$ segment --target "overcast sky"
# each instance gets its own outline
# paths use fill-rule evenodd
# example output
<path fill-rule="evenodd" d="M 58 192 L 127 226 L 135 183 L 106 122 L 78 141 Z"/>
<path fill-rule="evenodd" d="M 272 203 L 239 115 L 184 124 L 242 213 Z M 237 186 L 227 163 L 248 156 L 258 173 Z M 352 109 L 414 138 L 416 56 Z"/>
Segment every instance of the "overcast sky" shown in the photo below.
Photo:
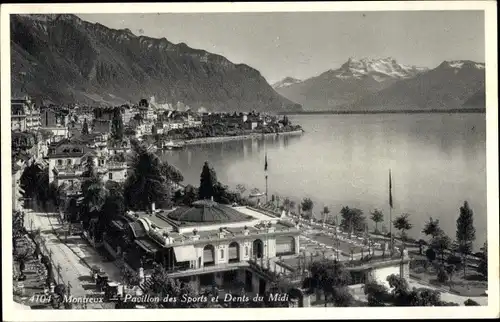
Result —
<path fill-rule="evenodd" d="M 337 68 L 350 57 L 359 58 L 368 57 L 372 58 L 393 57 L 400 63 L 434 68 L 444 60 L 466 59 L 484 62 L 484 15 L 482 11 L 401 11 L 397 12 L 344 12 L 238 13 L 110 14 L 82 14 L 78 16 L 87 21 L 100 23 L 111 28 L 121 29 L 128 28 L 135 34 L 159 38 L 164 37 L 174 43 L 184 42 L 191 47 L 205 50 L 222 55 L 235 63 L 245 63 L 259 70 L 269 83 L 273 83 L 287 76 L 303 79 L 317 75 L 329 69 Z"/>

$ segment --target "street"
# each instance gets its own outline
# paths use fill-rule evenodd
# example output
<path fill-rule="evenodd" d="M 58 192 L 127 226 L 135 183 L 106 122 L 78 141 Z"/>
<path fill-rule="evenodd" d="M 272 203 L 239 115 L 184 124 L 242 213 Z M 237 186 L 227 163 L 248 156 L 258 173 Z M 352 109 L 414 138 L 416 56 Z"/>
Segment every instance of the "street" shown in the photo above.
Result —
<path fill-rule="evenodd" d="M 95 295 L 95 284 L 91 282 L 91 272 L 90 267 L 96 265 L 106 272 L 112 280 L 119 281 L 121 277 L 119 269 L 112 263 L 102 258 L 81 236 L 71 236 L 64 242 L 60 240 L 53 230 L 61 227 L 57 220 L 58 213 L 39 213 L 26 209 L 25 226 L 29 229 L 36 229 L 40 228 L 40 234 L 45 243 L 47 249 L 50 253 L 53 262 L 56 268 L 59 267 L 60 277 L 55 273 L 56 282 L 60 283 L 64 282 L 67 288 L 69 281 L 71 295 L 78 298 L 91 297 Z M 86 305 L 88 308 L 99 309 L 103 308 L 103 304 L 94 303 Z"/>

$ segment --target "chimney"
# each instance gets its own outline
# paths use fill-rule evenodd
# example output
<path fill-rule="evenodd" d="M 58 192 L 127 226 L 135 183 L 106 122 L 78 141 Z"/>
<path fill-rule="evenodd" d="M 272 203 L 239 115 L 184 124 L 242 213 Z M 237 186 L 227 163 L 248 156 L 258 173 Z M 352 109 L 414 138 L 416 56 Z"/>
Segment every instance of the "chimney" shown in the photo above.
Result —
<path fill-rule="evenodd" d="M 214 201 L 213 196 L 211 196 L 211 201 Z"/>
<path fill-rule="evenodd" d="M 156 209 L 155 205 L 155 201 L 154 203 L 153 201 L 151 205 L 152 213 L 155 213 Z"/>

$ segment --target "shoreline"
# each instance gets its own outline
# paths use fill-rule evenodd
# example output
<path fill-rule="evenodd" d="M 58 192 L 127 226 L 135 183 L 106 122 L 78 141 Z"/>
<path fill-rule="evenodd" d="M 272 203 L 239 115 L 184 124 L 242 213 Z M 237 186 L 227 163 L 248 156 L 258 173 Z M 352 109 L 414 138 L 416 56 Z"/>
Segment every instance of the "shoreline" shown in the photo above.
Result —
<path fill-rule="evenodd" d="M 302 130 L 298 130 L 296 131 L 285 132 L 277 133 L 253 133 L 245 135 L 232 136 L 210 137 L 192 139 L 183 141 L 185 146 L 191 145 L 206 144 L 223 142 L 230 141 L 239 140 L 243 140 L 260 137 L 279 136 L 301 135 L 305 132 Z"/>
<path fill-rule="evenodd" d="M 473 113 L 486 114 L 486 108 L 465 108 L 461 109 L 426 109 L 404 110 L 361 110 L 357 111 L 341 110 L 327 110 L 311 111 L 289 112 L 282 112 L 277 114 L 282 115 L 323 115 L 327 114 L 338 115 L 355 115 L 378 114 L 436 114 L 434 113 L 443 114 L 460 114 L 464 113 L 468 114 Z"/>

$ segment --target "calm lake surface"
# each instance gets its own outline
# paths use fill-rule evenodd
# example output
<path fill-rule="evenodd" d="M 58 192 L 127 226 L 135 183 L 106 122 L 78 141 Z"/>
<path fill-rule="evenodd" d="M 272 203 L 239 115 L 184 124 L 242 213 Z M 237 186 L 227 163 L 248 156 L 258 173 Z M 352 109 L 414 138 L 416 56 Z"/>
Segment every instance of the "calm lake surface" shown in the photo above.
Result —
<path fill-rule="evenodd" d="M 388 194 L 388 171 L 392 168 L 394 217 L 402 213 L 409 213 L 413 227 L 409 235 L 417 237 L 430 216 L 439 219 L 442 227 L 449 236 L 454 239 L 460 206 L 467 200 L 474 212 L 474 224 L 476 228 L 476 248 L 480 247 L 486 239 L 486 114 L 381 114 L 375 115 L 311 115 L 289 116 L 291 121 L 302 125 L 306 132 L 301 136 L 281 136 L 190 146 L 181 151 L 162 151 L 162 157 L 180 169 L 184 175 L 186 183 L 198 185 L 203 162 L 208 161 L 215 168 L 219 180 L 233 188 L 242 183 L 247 189 L 246 195 L 255 187 L 265 192 L 264 161 L 266 150 L 268 157 L 268 177 L 269 193 L 288 197 L 297 201 L 307 196 L 314 201 L 314 212 L 318 217 L 324 205 L 329 207 L 332 215 L 338 214 L 343 205 L 362 209 L 368 218 L 370 210 L 377 208 L 383 211 L 388 223 L 389 217 Z"/>

